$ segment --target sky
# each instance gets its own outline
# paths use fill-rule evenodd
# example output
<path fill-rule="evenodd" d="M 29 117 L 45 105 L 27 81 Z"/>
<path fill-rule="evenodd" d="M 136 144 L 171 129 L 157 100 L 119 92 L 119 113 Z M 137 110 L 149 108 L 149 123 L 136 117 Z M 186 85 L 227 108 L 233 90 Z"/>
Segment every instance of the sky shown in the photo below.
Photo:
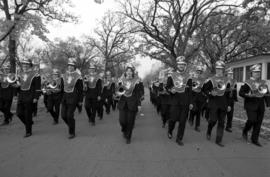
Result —
<path fill-rule="evenodd" d="M 75 15 L 79 16 L 79 22 L 78 24 L 70 23 L 59 23 L 59 22 L 51 24 L 48 28 L 50 32 L 48 35 L 49 39 L 53 40 L 55 38 L 60 38 L 64 39 L 70 36 L 78 37 L 79 38 L 81 37 L 85 34 L 91 35 L 91 33 L 93 33 L 94 28 L 97 26 L 98 22 L 102 17 L 105 13 L 105 12 L 109 10 L 113 10 L 118 8 L 117 2 L 114 0 L 106 0 L 101 4 L 95 3 L 94 0 L 72 0 L 74 6 L 72 9 L 72 13 L 73 11 Z M 147 58 L 136 57 L 136 62 L 140 63 L 140 65 L 137 69 L 140 77 L 144 77 L 147 73 L 151 72 L 152 67 L 157 68 L 157 66 L 160 66 L 160 63 L 154 60 L 149 60 L 151 59 Z"/>

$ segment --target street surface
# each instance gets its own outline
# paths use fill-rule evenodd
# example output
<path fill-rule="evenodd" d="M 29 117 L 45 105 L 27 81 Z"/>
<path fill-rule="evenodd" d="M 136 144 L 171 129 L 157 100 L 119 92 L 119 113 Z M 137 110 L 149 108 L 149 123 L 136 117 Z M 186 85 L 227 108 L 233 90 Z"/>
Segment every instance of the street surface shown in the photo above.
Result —
<path fill-rule="evenodd" d="M 243 141 L 241 137 L 241 131 L 238 126 L 233 126 L 233 133 L 224 132 L 224 141 L 225 147 L 221 148 L 214 143 L 215 138 L 216 128 L 213 130 L 212 141 L 207 141 L 205 136 L 206 128 L 206 121 L 203 119 L 200 133 L 194 131 L 194 129 L 187 123 L 184 139 L 185 146 L 181 147 L 176 144 L 174 139 L 170 140 L 167 138 L 166 129 L 162 129 L 160 116 L 156 112 L 154 108 L 149 101 L 149 94 L 147 93 L 143 106 L 142 112 L 145 113 L 143 117 L 138 115 L 132 139 L 131 144 L 127 145 L 122 137 L 118 120 L 118 111 L 113 112 L 109 115 L 105 115 L 103 120 L 98 120 L 95 127 L 89 126 L 85 111 L 80 114 L 76 113 L 76 139 L 68 140 L 67 128 L 62 119 L 58 125 L 52 125 L 52 119 L 48 113 L 44 109 L 42 101 L 39 102 L 40 108 L 38 113 L 38 117 L 34 117 L 33 136 L 29 138 L 23 138 L 24 132 L 24 126 L 15 115 L 11 124 L 0 128 L 0 177 L 270 177 L 270 144 L 268 140 L 261 138 L 262 148 L 250 144 Z"/>

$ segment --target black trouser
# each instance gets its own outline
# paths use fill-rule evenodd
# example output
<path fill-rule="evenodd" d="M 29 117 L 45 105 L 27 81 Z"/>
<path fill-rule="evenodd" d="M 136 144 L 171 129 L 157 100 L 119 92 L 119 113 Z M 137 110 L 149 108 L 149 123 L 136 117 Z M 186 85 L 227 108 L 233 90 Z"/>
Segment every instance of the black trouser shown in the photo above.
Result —
<path fill-rule="evenodd" d="M 161 99 L 158 95 L 158 97 L 156 97 L 156 108 L 158 113 L 162 112 L 161 111 Z"/>
<path fill-rule="evenodd" d="M 110 113 L 110 109 L 113 104 L 113 100 L 112 97 L 108 97 L 107 100 L 107 102 L 104 101 L 104 104 L 106 109 L 106 113 L 109 114 Z"/>
<path fill-rule="evenodd" d="M 64 100 L 62 103 L 61 112 L 61 116 L 64 121 L 67 125 L 69 129 L 69 134 L 73 135 L 74 133 L 75 135 L 75 124 L 74 113 L 76 109 L 76 103 L 71 104 L 67 104 Z"/>
<path fill-rule="evenodd" d="M 52 95 L 48 96 L 47 104 L 48 110 L 56 123 L 58 123 L 60 110 L 61 98 L 60 96 L 56 95 Z"/>
<path fill-rule="evenodd" d="M 230 112 L 227 112 L 227 116 L 226 129 L 231 129 L 232 127 L 232 123 L 234 111 L 234 104 L 232 104 L 231 106 L 230 104 L 231 110 Z"/>
<path fill-rule="evenodd" d="M 170 105 L 168 104 L 161 104 L 161 112 L 162 122 L 164 126 L 169 119 L 170 117 Z"/>
<path fill-rule="evenodd" d="M 48 95 L 46 94 L 43 95 L 43 101 L 46 109 L 48 112 Z"/>
<path fill-rule="evenodd" d="M 85 108 L 88 118 L 89 122 L 95 123 L 95 119 L 97 111 L 97 99 L 95 98 L 85 98 Z"/>
<path fill-rule="evenodd" d="M 28 102 L 18 101 L 17 108 L 17 115 L 22 122 L 24 123 L 25 127 L 26 133 L 32 133 L 32 126 L 33 122 L 32 117 L 33 110 L 32 105 L 33 107 L 33 102 Z"/>
<path fill-rule="evenodd" d="M 210 108 L 209 117 L 207 133 L 209 135 L 211 135 L 212 129 L 218 121 L 216 137 L 216 142 L 219 143 L 222 141 L 224 129 L 224 123 L 226 114 L 226 110 L 218 108 Z"/>
<path fill-rule="evenodd" d="M 195 122 L 195 128 L 196 128 L 200 127 L 200 120 L 202 109 L 203 103 L 199 102 L 198 103 L 197 101 L 195 110 L 191 110 L 190 113 L 189 121 L 193 124 L 194 120 L 194 117 L 196 117 Z"/>
<path fill-rule="evenodd" d="M 203 117 L 204 115 L 204 117 L 208 122 L 209 118 L 210 114 L 209 116 L 210 112 L 210 111 L 207 103 L 205 103 L 202 108 L 202 113 L 201 113 Z"/>
<path fill-rule="evenodd" d="M 246 134 L 249 132 L 252 127 L 253 129 L 251 139 L 254 142 L 258 142 L 258 140 L 262 123 L 263 122 L 264 112 L 265 111 L 259 110 L 246 110 L 248 119 L 243 130 L 243 133 Z"/>
<path fill-rule="evenodd" d="M 169 124 L 168 133 L 172 134 L 173 131 L 176 123 L 178 120 L 179 122 L 177 136 L 177 140 L 178 140 L 182 141 L 184 134 L 186 122 L 188 115 L 189 107 L 186 105 L 171 105 L 170 108 L 170 117 Z"/>
<path fill-rule="evenodd" d="M 13 115 L 10 111 L 12 103 L 12 99 L 6 99 L 0 98 L 0 111 L 3 112 L 4 116 L 4 121 L 5 123 L 9 123 Z"/>
<path fill-rule="evenodd" d="M 76 106 L 76 108 L 77 108 L 79 113 L 83 112 L 82 111 L 82 105 L 80 105 L 79 102 Z"/>
<path fill-rule="evenodd" d="M 137 112 L 135 111 L 128 110 L 127 106 L 125 106 L 124 109 L 119 109 L 119 122 L 121 126 L 121 130 L 123 134 L 124 133 L 127 139 L 131 139 L 132 133 L 134 126 L 136 115 Z"/>
<path fill-rule="evenodd" d="M 116 110 L 116 106 L 118 101 L 114 99 L 112 101 L 112 109 L 115 110 Z"/>
<path fill-rule="evenodd" d="M 36 116 L 37 115 L 38 103 L 37 101 L 36 103 L 32 103 L 32 110 L 33 112 L 32 111 L 33 116 Z"/>
<path fill-rule="evenodd" d="M 103 117 L 104 108 L 103 110 L 104 100 L 100 99 L 102 100 L 97 101 L 97 110 L 98 118 L 99 116 L 101 120 Z"/>

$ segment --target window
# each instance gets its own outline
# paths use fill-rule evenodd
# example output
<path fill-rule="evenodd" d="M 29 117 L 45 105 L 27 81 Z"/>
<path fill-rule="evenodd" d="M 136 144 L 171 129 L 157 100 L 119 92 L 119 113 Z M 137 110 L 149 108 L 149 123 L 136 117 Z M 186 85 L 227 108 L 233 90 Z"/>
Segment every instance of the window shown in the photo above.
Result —
<path fill-rule="evenodd" d="M 270 63 L 267 63 L 267 80 L 270 80 Z"/>
<path fill-rule="evenodd" d="M 234 74 L 233 75 L 235 76 L 233 76 L 235 80 L 236 78 L 237 82 L 243 82 L 243 67 L 237 67 L 239 68 L 234 68 L 233 70 Z"/>
<path fill-rule="evenodd" d="M 251 75 L 250 67 L 253 65 L 248 65 L 250 66 L 246 66 L 246 80 L 250 79 Z"/>

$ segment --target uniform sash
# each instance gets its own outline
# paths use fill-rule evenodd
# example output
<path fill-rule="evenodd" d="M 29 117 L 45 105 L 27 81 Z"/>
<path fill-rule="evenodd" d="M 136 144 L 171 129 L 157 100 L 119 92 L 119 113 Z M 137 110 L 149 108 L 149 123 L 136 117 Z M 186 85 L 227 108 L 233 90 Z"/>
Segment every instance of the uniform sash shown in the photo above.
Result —
<path fill-rule="evenodd" d="M 185 88 L 186 90 L 188 80 L 190 79 L 188 74 L 184 74 L 176 72 L 173 72 L 171 76 L 173 81 L 174 86 L 174 90 L 175 88 L 176 92 L 181 93 L 185 92 Z"/>
<path fill-rule="evenodd" d="M 31 71 L 27 71 L 20 74 L 20 78 L 21 90 L 26 91 L 30 89 L 32 82 L 32 81 L 37 75 L 36 71 L 30 70 Z"/>
<path fill-rule="evenodd" d="M 63 75 L 64 85 L 64 91 L 67 93 L 72 93 L 74 90 L 76 83 L 78 79 L 81 79 L 81 75 L 77 72 L 67 72 Z"/>

